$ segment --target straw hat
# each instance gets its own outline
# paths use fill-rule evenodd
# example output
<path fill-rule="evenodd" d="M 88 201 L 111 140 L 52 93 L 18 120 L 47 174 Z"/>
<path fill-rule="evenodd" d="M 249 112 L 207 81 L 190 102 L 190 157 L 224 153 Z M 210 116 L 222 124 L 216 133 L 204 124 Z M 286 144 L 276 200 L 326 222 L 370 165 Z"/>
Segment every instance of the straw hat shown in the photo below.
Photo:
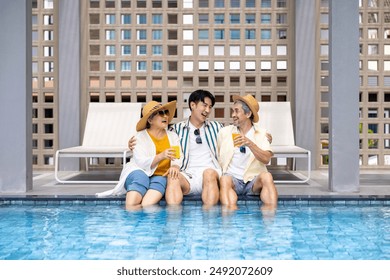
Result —
<path fill-rule="evenodd" d="M 259 109 L 259 106 L 258 101 L 251 95 L 249 94 L 245 96 L 241 96 L 235 95 L 232 97 L 234 102 L 238 100 L 239 100 L 245 103 L 250 109 L 253 115 L 253 122 L 256 123 L 259 121 L 259 117 L 258 113 Z"/>
<path fill-rule="evenodd" d="M 151 115 L 155 112 L 156 112 L 167 109 L 169 110 L 168 123 L 170 123 L 173 119 L 176 108 L 176 101 L 172 101 L 163 105 L 155 101 L 151 101 L 146 104 L 145 105 L 142 110 L 142 117 L 138 122 L 136 128 L 137 131 L 140 131 L 146 128 L 147 121 Z"/>

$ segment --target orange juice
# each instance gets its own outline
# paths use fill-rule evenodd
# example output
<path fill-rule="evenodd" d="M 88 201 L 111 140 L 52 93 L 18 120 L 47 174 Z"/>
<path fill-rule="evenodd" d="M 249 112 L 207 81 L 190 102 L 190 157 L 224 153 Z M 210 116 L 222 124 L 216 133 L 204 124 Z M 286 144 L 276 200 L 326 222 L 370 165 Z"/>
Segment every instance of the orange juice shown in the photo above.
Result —
<path fill-rule="evenodd" d="M 241 135 L 238 133 L 232 133 L 232 137 L 233 143 L 234 145 L 234 139 L 239 136 Z M 236 146 L 238 146 L 237 144 Z"/>
<path fill-rule="evenodd" d="M 180 157 L 180 147 L 177 145 L 173 146 L 170 147 L 175 151 L 175 156 L 178 160 Z"/>

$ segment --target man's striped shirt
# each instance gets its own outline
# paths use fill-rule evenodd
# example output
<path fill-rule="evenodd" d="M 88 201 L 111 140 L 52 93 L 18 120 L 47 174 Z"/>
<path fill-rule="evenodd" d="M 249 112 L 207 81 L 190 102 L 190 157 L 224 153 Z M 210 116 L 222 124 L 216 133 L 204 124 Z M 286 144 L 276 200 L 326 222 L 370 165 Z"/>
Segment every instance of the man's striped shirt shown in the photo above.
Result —
<path fill-rule="evenodd" d="M 180 138 L 180 142 L 183 153 L 183 163 L 180 170 L 186 170 L 189 166 L 189 133 L 190 129 L 189 124 L 189 119 L 180 122 L 172 125 L 171 130 L 176 132 Z M 206 141 L 210 150 L 210 155 L 212 158 L 213 162 L 216 162 L 218 167 L 217 148 L 217 136 L 219 131 L 224 125 L 216 121 L 210 121 L 206 120 L 204 124 L 205 134 Z"/>

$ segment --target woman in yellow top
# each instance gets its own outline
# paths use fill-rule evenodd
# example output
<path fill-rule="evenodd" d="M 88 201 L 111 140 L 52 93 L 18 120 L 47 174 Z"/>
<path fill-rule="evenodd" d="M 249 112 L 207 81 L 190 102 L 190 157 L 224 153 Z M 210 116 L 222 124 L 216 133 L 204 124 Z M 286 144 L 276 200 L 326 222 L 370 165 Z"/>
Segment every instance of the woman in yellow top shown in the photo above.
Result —
<path fill-rule="evenodd" d="M 163 105 L 155 101 L 150 101 L 144 107 L 142 111 L 142 117 L 137 124 L 136 128 L 138 132 L 136 136 L 137 145 L 133 151 L 133 157 L 129 163 L 125 166 L 121 176 L 127 176 L 123 187 L 127 190 L 126 199 L 126 208 L 133 208 L 141 205 L 146 206 L 158 203 L 164 195 L 168 179 L 177 179 L 182 159 L 182 153 L 177 155 L 173 146 L 180 146 L 179 139 L 176 133 L 167 130 L 169 124 L 173 118 L 176 108 L 176 100 Z"/>

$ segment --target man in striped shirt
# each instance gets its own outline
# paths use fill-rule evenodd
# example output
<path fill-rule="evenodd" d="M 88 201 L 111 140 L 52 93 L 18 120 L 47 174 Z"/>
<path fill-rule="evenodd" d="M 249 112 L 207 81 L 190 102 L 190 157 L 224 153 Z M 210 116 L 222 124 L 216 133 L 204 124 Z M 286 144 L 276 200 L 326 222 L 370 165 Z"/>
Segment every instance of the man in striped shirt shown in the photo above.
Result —
<path fill-rule="evenodd" d="M 218 162 L 217 155 L 217 137 L 219 130 L 224 126 L 216 121 L 211 121 L 207 119 L 215 103 L 215 97 L 208 91 L 200 89 L 193 92 L 189 98 L 189 106 L 191 113 L 189 118 L 173 125 L 171 129 L 177 133 L 180 139 L 181 149 L 184 157 L 181 172 L 177 179 L 169 180 L 166 191 L 165 197 L 167 204 L 181 204 L 184 195 L 201 195 L 203 204 L 209 206 L 217 204 L 219 200 L 219 178 L 221 175 L 221 168 Z"/>

